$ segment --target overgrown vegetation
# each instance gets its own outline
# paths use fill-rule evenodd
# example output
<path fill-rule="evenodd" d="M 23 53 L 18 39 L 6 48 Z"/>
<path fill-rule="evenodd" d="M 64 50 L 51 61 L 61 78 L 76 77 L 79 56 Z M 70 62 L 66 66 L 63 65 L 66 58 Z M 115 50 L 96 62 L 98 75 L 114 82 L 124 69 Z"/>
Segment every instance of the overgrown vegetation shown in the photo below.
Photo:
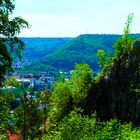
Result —
<path fill-rule="evenodd" d="M 0 85 L 1 85 L 3 80 L 4 80 L 5 73 L 12 70 L 12 64 L 15 57 L 18 57 L 20 60 L 21 58 L 20 50 L 22 50 L 24 46 L 24 44 L 21 40 L 16 37 L 16 35 L 20 33 L 21 29 L 23 29 L 29 26 L 27 21 L 19 17 L 16 17 L 12 19 L 10 19 L 10 15 L 12 14 L 15 7 L 13 3 L 13 1 L 9 0 L 1 0 L 0 3 L 0 20 L 1 18 L 0 25 Z"/>
<path fill-rule="evenodd" d="M 59 122 L 55 128 L 42 136 L 42 140 L 50 139 L 51 140 L 63 140 L 61 139 L 68 140 L 66 139 L 73 140 L 106 140 L 110 139 L 119 140 L 138 140 L 140 137 L 140 129 L 138 128 L 133 128 L 132 124 L 131 123 L 125 124 L 121 124 L 119 120 L 113 119 L 109 121 L 105 122 L 100 122 L 97 118 L 95 114 L 89 117 L 90 116 L 83 116 L 82 117 L 81 112 L 79 109 L 75 109 L 77 110 L 74 110 L 67 116 L 61 121 Z M 48 125 L 50 124 L 45 124 Z"/>
<path fill-rule="evenodd" d="M 113 47 L 115 51 L 115 56 L 118 57 L 122 55 L 124 55 L 124 54 L 129 52 L 134 41 L 129 35 L 130 31 L 130 27 L 132 22 L 133 16 L 133 14 L 129 14 L 127 18 L 127 20 L 125 24 L 124 31 L 124 33 L 122 37 L 116 41 L 114 45 L 113 46 Z"/>

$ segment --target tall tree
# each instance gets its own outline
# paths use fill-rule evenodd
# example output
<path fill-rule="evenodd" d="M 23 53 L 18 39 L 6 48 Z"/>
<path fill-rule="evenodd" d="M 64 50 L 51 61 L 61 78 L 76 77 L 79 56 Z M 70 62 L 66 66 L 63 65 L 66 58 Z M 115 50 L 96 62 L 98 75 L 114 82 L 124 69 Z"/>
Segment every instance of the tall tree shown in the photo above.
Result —
<path fill-rule="evenodd" d="M 107 59 L 105 55 L 106 55 L 106 52 L 103 50 L 99 49 L 96 55 L 97 55 L 98 59 L 99 57 L 98 63 L 101 70 L 105 67 L 107 63 Z"/>
<path fill-rule="evenodd" d="M 90 68 L 88 64 L 76 64 L 75 67 L 75 69 L 71 71 L 71 75 L 72 74 L 70 78 L 70 85 L 72 92 L 72 96 L 74 99 L 74 101 L 82 100 L 83 99 L 87 96 L 93 81 L 93 76 Z"/>
<path fill-rule="evenodd" d="M 51 120 L 53 121 L 57 120 L 61 120 L 64 116 L 68 114 L 71 109 L 72 103 L 71 91 L 70 90 L 69 83 L 67 82 L 58 82 L 55 86 L 53 92 L 51 93 L 50 102 L 50 108 L 49 115 Z"/>
<path fill-rule="evenodd" d="M 0 136 L 3 132 L 4 134 L 6 129 L 7 130 L 10 129 L 10 120 L 12 119 L 11 116 L 12 118 L 10 111 L 10 104 L 13 100 L 13 95 L 11 94 L 10 93 L 7 97 L 7 92 L 1 91 L 0 89 Z"/>
<path fill-rule="evenodd" d="M 27 93 L 23 93 L 25 94 L 21 97 L 20 104 L 14 111 L 14 119 L 13 126 L 17 127 L 20 131 L 21 129 L 21 135 L 23 136 L 23 140 L 30 139 L 32 140 L 33 139 L 39 135 L 39 129 L 42 119 L 43 121 L 43 116 L 42 112 L 39 108 L 39 103 L 36 99 L 35 101 L 32 96 L 28 96 Z"/>
<path fill-rule="evenodd" d="M 15 5 L 13 4 L 13 0 L 0 0 L 0 85 L 1 85 L 5 75 L 8 70 L 12 71 L 12 63 L 15 57 L 17 57 L 21 59 L 21 55 L 20 50 L 23 49 L 24 45 L 24 44 L 21 40 L 17 38 L 17 35 L 20 33 L 21 29 L 25 28 L 29 26 L 27 21 L 22 18 L 18 17 L 16 17 L 12 19 L 10 17 L 13 12 Z"/>
<path fill-rule="evenodd" d="M 130 26 L 132 22 L 133 16 L 133 14 L 129 14 L 127 18 L 127 21 L 125 22 L 124 33 L 122 37 L 117 40 L 113 46 L 115 52 L 115 56 L 117 56 L 117 57 L 122 55 L 123 54 L 128 53 L 128 50 L 129 52 L 134 41 L 129 35 L 130 31 Z"/>

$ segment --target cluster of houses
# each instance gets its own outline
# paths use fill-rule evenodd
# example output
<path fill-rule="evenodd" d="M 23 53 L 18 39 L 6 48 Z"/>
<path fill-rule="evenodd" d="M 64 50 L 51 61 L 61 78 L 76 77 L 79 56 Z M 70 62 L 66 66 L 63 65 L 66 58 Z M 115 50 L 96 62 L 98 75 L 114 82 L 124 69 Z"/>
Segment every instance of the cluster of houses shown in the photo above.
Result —
<path fill-rule="evenodd" d="M 15 77 L 16 80 L 20 83 L 24 85 L 25 87 L 26 88 L 31 87 L 29 88 L 41 90 L 45 88 L 50 89 L 51 89 L 53 84 L 55 80 L 53 76 L 51 76 L 41 77 L 41 76 L 38 78 L 31 76 L 27 77 L 27 76 L 24 77 L 23 75 L 22 78 L 20 74 L 16 74 L 12 76 Z"/>
<path fill-rule="evenodd" d="M 8 86 L 0 88 L 2 90 L 10 93 L 15 92 L 20 92 L 22 93 L 18 95 L 18 96 L 16 100 L 18 101 L 19 100 L 22 98 L 23 94 L 22 92 L 25 91 L 26 91 L 27 97 L 28 98 L 32 97 L 35 101 L 36 97 L 34 93 L 39 91 L 41 94 L 43 90 L 44 92 L 44 89 L 48 89 L 50 91 L 52 90 L 53 84 L 57 81 L 56 77 L 51 75 L 49 76 L 48 76 L 44 74 L 39 74 L 35 75 L 31 74 L 24 74 L 26 75 L 22 74 L 23 75 L 16 73 L 12 75 L 12 77 L 14 77 L 19 83 L 24 90 L 21 92 L 20 89 L 21 88 L 10 86 L 8 84 Z M 65 77 L 64 81 L 68 81 L 69 79 L 70 74 L 68 73 L 64 73 Z M 7 81 L 10 78 L 6 78 Z M 62 74 L 62 72 L 59 73 Z"/>
<path fill-rule="evenodd" d="M 42 79 L 30 78 L 26 78 L 16 79 L 19 83 L 24 84 L 26 88 L 29 87 L 33 88 L 31 89 L 36 89 L 41 90 L 45 88 L 51 89 L 52 85 L 53 85 L 54 79 L 53 77 L 43 77 Z"/>
<path fill-rule="evenodd" d="M 31 60 L 30 61 L 27 59 L 25 59 L 21 61 L 16 61 L 13 63 L 13 67 L 17 69 L 20 69 L 28 66 L 32 66 L 30 65 L 34 62 Z"/>
<path fill-rule="evenodd" d="M 45 88 L 49 89 L 51 90 L 53 85 L 56 80 L 57 82 L 57 78 L 55 77 L 55 73 L 53 74 L 46 75 L 45 73 L 39 74 L 31 74 L 33 73 L 25 74 L 20 74 L 16 73 L 12 75 L 17 81 L 25 86 L 25 88 L 28 88 L 29 87 L 35 90 L 40 90 L 40 91 L 44 89 Z M 65 76 L 65 81 L 68 81 L 70 76 L 70 72 L 64 72 L 60 71 L 59 74 L 62 74 L 62 72 Z"/>

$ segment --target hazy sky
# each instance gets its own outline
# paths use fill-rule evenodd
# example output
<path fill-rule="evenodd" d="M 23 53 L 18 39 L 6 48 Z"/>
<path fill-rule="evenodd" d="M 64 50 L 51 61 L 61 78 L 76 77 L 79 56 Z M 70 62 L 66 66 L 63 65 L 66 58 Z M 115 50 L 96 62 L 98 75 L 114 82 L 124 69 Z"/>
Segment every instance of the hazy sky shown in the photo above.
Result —
<path fill-rule="evenodd" d="M 14 11 L 14 16 L 20 16 L 26 19 L 30 23 L 31 27 L 30 29 L 23 30 L 19 36 L 34 37 L 75 37 L 79 35 L 88 33 L 93 34 L 97 33 L 102 34 L 122 34 L 123 32 L 124 24 L 126 20 L 129 13 L 133 13 L 134 16 L 131 28 L 131 33 L 140 33 L 140 0 L 15 0 L 16 7 Z"/>

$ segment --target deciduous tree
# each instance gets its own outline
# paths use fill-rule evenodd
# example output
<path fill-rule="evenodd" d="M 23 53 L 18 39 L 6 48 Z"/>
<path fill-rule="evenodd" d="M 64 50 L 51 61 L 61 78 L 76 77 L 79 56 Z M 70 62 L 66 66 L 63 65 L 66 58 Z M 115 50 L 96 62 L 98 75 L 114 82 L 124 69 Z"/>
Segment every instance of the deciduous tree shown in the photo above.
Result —
<path fill-rule="evenodd" d="M 113 46 L 115 52 L 115 56 L 117 56 L 117 57 L 123 54 L 128 52 L 131 48 L 132 45 L 134 41 L 133 40 L 129 35 L 130 31 L 130 26 L 132 22 L 133 16 L 133 14 L 129 14 L 127 18 L 127 20 L 125 24 L 124 31 L 124 33 L 121 39 L 120 37 L 115 43 Z"/>
<path fill-rule="evenodd" d="M 13 5 L 13 0 L 1 0 L 0 3 L 0 85 L 1 85 L 5 75 L 7 71 L 12 70 L 12 63 L 15 57 L 17 57 L 21 59 L 21 55 L 20 50 L 22 50 L 24 46 L 24 44 L 21 40 L 17 38 L 17 35 L 22 31 L 20 30 L 29 26 L 27 21 L 20 17 L 11 18 L 11 14 L 12 14 L 15 7 L 14 3 Z"/>
<path fill-rule="evenodd" d="M 76 102 L 77 101 L 80 100 L 86 97 L 90 88 L 91 85 L 93 81 L 93 77 L 91 71 L 91 70 L 88 64 L 77 64 L 76 66 L 75 64 L 75 69 L 71 71 L 71 75 L 72 74 L 70 78 L 70 84 L 72 92 L 72 96 Z"/>

